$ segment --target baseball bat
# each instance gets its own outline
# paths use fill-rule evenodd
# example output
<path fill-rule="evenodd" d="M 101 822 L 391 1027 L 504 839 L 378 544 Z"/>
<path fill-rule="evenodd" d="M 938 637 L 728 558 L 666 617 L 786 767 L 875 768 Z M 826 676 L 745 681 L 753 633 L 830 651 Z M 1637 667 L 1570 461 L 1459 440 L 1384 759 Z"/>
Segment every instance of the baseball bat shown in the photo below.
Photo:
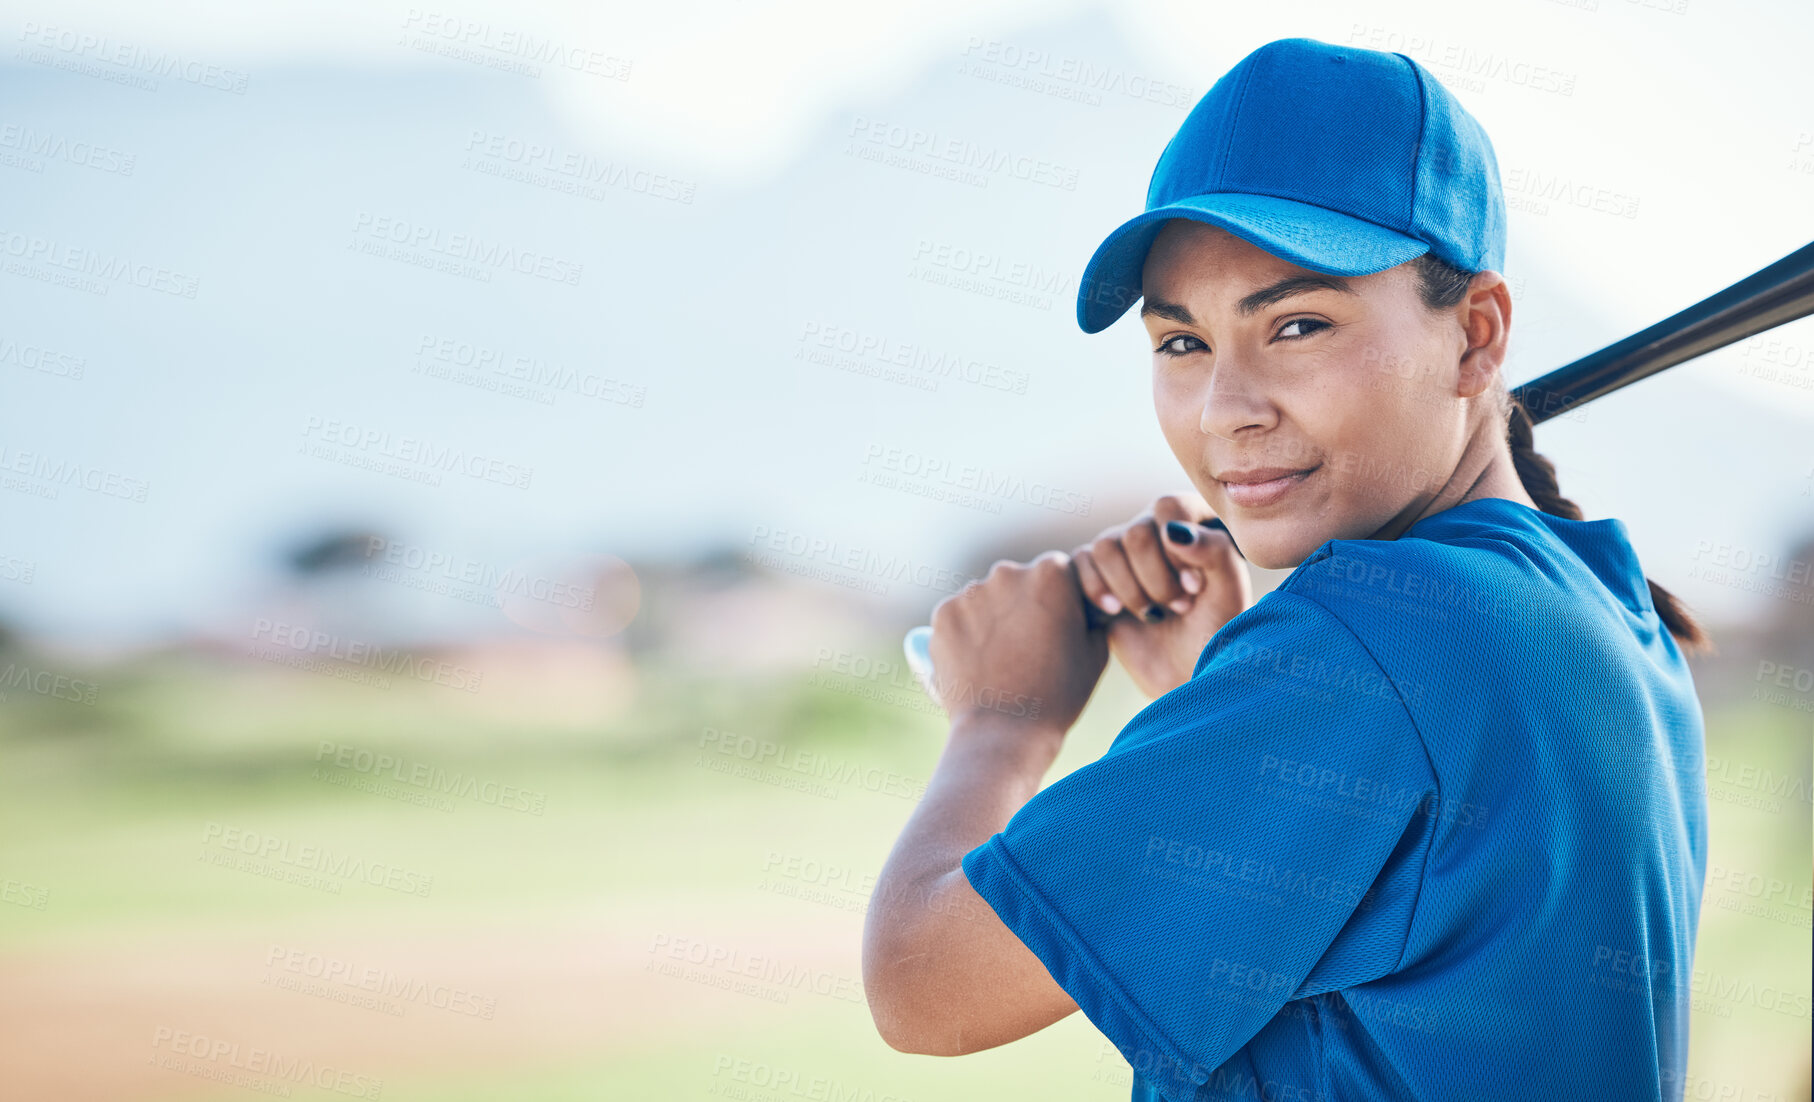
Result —
<path fill-rule="evenodd" d="M 1814 312 L 1814 243 L 1810 243 L 1740 281 L 1638 332 L 1511 390 L 1529 412 L 1533 425 L 1544 422 L 1674 366 Z M 936 699 L 930 653 L 931 627 L 923 624 L 908 631 L 903 642 L 906 659 L 925 691 Z M 1094 630 L 1108 619 L 1092 603 L 1084 602 L 1087 625 Z M 1227 530 L 1217 517 L 1204 523 Z"/>

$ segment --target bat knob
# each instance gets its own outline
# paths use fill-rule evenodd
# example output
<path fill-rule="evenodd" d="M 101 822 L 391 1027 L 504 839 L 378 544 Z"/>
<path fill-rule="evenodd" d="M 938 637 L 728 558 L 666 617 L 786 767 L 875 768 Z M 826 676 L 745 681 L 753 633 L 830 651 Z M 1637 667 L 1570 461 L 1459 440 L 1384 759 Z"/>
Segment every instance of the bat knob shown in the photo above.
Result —
<path fill-rule="evenodd" d="M 933 666 L 930 651 L 932 628 L 926 624 L 908 630 L 903 640 L 903 648 L 908 665 L 928 695 L 936 701 L 937 697 L 933 683 Z"/>

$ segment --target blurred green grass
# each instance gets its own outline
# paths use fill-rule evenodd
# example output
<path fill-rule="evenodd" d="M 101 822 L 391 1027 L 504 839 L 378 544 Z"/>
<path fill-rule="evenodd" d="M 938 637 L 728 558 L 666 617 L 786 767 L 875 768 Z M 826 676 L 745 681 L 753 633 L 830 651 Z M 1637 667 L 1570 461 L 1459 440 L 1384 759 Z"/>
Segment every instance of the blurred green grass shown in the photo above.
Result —
<path fill-rule="evenodd" d="M 924 783 L 937 759 L 943 727 L 932 713 L 832 689 L 799 675 L 706 678 L 681 669 L 639 668 L 631 706 L 521 721 L 436 686 L 401 685 L 385 692 L 324 677 L 171 656 L 94 673 L 104 689 L 94 707 L 16 693 L 0 713 L 0 875 L 47 889 L 45 908 L 0 907 L 0 952 L 72 950 L 152 934 L 250 934 L 281 926 L 410 934 L 491 923 L 533 930 L 552 916 L 621 915 L 600 933 L 639 953 L 662 932 L 835 929 L 843 972 L 857 969 L 864 877 L 876 873 L 913 803 L 851 782 L 816 795 L 706 767 L 747 763 L 703 737 L 709 727 Z M 387 1068 L 386 1099 L 789 1098 L 758 1080 L 776 1072 L 885 1098 L 1126 1097 L 1128 1069 L 1080 1014 L 1017 1044 L 953 1061 L 897 1054 L 880 1042 L 861 1003 L 808 998 L 752 1009 L 732 993 L 702 986 L 681 996 L 730 1013 L 655 1040 L 602 1037 L 567 1054 L 476 1066 Z M 1738 1085 L 1744 1095 L 1803 1097 L 1807 1020 L 1744 1004 L 1694 1014 L 1690 1083 Z M 352 881 L 337 895 L 217 868 L 196 858 L 210 821 L 366 856 L 434 876 L 427 898 Z M 544 794 L 545 812 L 536 816 L 457 796 L 446 812 L 319 779 L 357 776 L 321 758 L 324 740 Z M 1703 908 L 1696 968 L 1809 990 L 1808 929 L 1718 906 L 1711 883 Z M 1710 863 L 1808 885 L 1810 809 L 1804 797 L 1771 812 L 1713 798 Z M 1806 778 L 1810 738 L 1793 713 L 1760 705 L 1708 714 L 1709 753 Z M 1113 667 L 1050 777 L 1094 760 L 1143 701 Z M 787 858 L 843 867 L 854 876 L 825 903 L 766 890 L 767 870 Z M 174 1075 L 162 1098 L 191 1086 Z"/>

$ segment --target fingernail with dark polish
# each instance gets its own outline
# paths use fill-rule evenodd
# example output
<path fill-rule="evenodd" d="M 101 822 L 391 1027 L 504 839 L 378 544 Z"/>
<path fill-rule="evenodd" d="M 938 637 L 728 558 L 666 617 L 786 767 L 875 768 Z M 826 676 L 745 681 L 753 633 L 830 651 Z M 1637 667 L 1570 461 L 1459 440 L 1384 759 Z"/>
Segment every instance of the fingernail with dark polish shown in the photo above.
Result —
<path fill-rule="evenodd" d="M 1219 529 L 1229 536 L 1231 544 L 1233 544 L 1232 533 L 1229 532 L 1225 523 L 1218 517 L 1212 517 L 1203 522 L 1204 527 Z M 1234 549 L 1238 555 L 1244 557 L 1238 545 L 1234 545 Z"/>
<path fill-rule="evenodd" d="M 1144 618 L 1150 622 L 1155 622 L 1163 618 L 1164 614 L 1164 609 L 1155 603 L 1147 607 L 1144 614 Z"/>
<path fill-rule="evenodd" d="M 1189 545 L 1194 542 L 1195 536 L 1189 526 L 1177 521 L 1166 522 L 1165 530 L 1168 537 L 1178 544 Z"/>

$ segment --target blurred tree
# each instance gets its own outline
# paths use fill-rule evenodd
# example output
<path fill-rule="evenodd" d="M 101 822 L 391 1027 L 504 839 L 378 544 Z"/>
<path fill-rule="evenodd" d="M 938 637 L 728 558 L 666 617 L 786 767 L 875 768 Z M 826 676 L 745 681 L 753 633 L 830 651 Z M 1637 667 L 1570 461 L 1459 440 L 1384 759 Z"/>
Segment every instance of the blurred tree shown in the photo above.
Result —
<path fill-rule="evenodd" d="M 354 568 L 371 560 L 375 548 L 384 546 L 385 539 L 375 532 L 363 529 L 349 529 L 329 532 L 304 540 L 282 554 L 284 565 L 297 580 L 301 581 L 340 570 Z"/>

